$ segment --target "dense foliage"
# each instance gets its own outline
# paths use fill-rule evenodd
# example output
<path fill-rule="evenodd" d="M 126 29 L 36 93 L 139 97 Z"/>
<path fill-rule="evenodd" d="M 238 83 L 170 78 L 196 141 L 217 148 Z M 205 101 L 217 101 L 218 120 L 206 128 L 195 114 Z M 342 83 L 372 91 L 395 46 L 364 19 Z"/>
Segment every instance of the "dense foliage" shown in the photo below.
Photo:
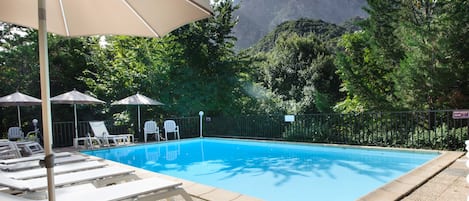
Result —
<path fill-rule="evenodd" d="M 237 52 L 235 48 L 236 38 L 233 31 L 238 19 L 234 14 L 239 7 L 231 1 L 220 0 L 213 5 L 215 13 L 214 17 L 184 26 L 161 38 L 150 38 L 119 36 L 99 36 L 76 38 L 66 38 L 49 34 L 49 51 L 51 79 L 51 96 L 75 89 L 92 94 L 109 103 L 138 92 L 164 103 L 164 106 L 147 106 L 142 108 L 144 119 L 160 119 L 172 116 L 196 116 L 200 109 L 213 116 L 222 115 L 272 113 L 292 113 L 297 114 L 316 113 L 446 109 L 469 108 L 469 66 L 468 62 L 469 48 L 469 3 L 464 0 L 420 0 L 412 1 L 390 0 L 368 0 L 368 5 L 365 9 L 369 16 L 365 19 L 356 18 L 349 22 L 337 25 L 318 20 L 303 19 L 283 22 L 251 48 Z M 6 95 L 17 90 L 39 98 L 39 70 L 36 31 L 8 24 L 1 23 L 0 43 L 0 95 Z M 80 106 L 80 120 L 103 119 L 114 119 L 129 123 L 135 121 L 137 113 L 134 106 L 123 107 L 106 105 Z M 53 121 L 69 121 L 73 120 L 70 105 L 53 105 Z M 2 129 L 12 125 L 16 122 L 15 109 L 1 107 L 0 111 Z M 38 107 L 23 107 L 25 122 L 40 115 Z"/>
<path fill-rule="evenodd" d="M 295 33 L 300 36 L 305 37 L 309 35 L 313 34 L 322 41 L 325 42 L 339 37 L 343 35 L 346 31 L 346 29 L 342 27 L 335 24 L 328 23 L 321 20 L 316 20 L 306 19 L 302 18 L 302 19 L 291 21 L 286 21 L 279 25 L 273 30 L 251 47 L 249 51 L 259 51 L 266 52 L 271 50 L 275 45 L 275 41 L 284 33 Z"/>
<path fill-rule="evenodd" d="M 256 55 L 257 59 L 253 65 L 259 69 L 255 75 L 261 87 L 269 92 L 270 97 L 277 100 L 277 104 L 272 107 L 279 108 L 283 111 L 294 114 L 298 114 L 322 112 L 331 112 L 333 105 L 340 99 L 340 94 L 339 89 L 340 81 L 335 73 L 336 68 L 333 62 L 334 58 L 332 54 L 320 40 L 313 33 L 303 38 L 295 33 L 284 32 L 276 39 L 274 47 L 269 51 L 265 53 L 261 52 Z M 265 109 L 268 111 L 273 109 Z"/>
<path fill-rule="evenodd" d="M 345 35 L 340 44 L 345 50 L 337 56 L 338 72 L 343 82 L 343 90 L 347 92 L 347 98 L 336 107 L 338 111 L 389 110 L 449 109 L 460 108 L 468 108 L 469 88 L 468 89 L 469 80 L 466 75 L 469 69 L 469 64 L 467 60 L 469 40 L 463 36 L 468 34 L 469 28 L 468 2 L 463 0 L 447 1 L 424 0 L 414 1 L 390 1 L 368 0 L 369 7 L 365 10 L 371 15 L 362 25 L 363 31 Z"/>

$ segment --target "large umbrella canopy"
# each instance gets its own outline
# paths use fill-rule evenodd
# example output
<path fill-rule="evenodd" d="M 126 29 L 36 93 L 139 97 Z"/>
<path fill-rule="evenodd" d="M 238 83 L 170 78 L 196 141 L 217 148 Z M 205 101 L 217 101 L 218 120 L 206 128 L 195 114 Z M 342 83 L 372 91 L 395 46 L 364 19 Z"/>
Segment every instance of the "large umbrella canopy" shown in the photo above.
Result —
<path fill-rule="evenodd" d="M 163 36 L 178 27 L 193 21 L 205 18 L 211 15 L 211 10 L 208 0 L 78 0 L 48 0 L 44 8 L 45 19 L 47 22 L 47 31 L 53 33 L 66 36 L 79 36 L 113 34 L 138 36 L 157 37 Z M 40 28 L 39 21 L 38 0 L 1 0 L 0 7 L 0 19 L 1 21 L 34 28 Z"/>
<path fill-rule="evenodd" d="M 80 92 L 75 89 L 73 91 L 67 92 L 60 95 L 55 96 L 50 99 L 52 103 L 61 104 L 73 104 L 74 108 L 74 116 L 75 134 L 75 138 L 78 138 L 78 131 L 77 118 L 76 105 L 79 104 L 101 104 L 106 103 L 103 101 L 86 94 Z"/>
<path fill-rule="evenodd" d="M 50 106 L 50 92 L 47 35 L 47 31 L 66 36 L 81 36 L 101 34 L 111 34 L 141 36 L 160 37 L 174 29 L 187 23 L 211 16 L 212 12 L 208 0 L 93 0 L 0 0 L 0 21 L 21 25 L 38 29 L 40 68 L 42 110 L 44 139 L 48 180 L 48 200 L 55 200 L 53 161 L 52 149 L 51 145 L 52 139 L 51 111 Z"/>
<path fill-rule="evenodd" d="M 141 131 L 140 110 L 140 105 L 165 105 L 162 103 L 140 94 L 138 93 L 134 95 L 133 95 L 115 102 L 111 103 L 111 105 L 137 105 L 138 109 L 138 129 L 139 133 Z"/>
<path fill-rule="evenodd" d="M 21 123 L 20 106 L 24 106 L 39 105 L 41 104 L 41 100 L 31 96 L 21 93 L 17 91 L 15 93 L 1 97 L 0 98 L 0 106 L 17 106 L 18 126 L 21 127 Z"/>

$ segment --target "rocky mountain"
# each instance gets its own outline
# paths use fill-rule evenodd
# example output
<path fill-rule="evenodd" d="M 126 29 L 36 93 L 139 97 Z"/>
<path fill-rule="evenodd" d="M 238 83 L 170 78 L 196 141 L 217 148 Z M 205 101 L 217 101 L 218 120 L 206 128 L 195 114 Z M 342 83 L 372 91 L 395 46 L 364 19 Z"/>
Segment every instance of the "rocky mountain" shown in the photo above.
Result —
<path fill-rule="evenodd" d="M 258 41 L 278 25 L 286 21 L 296 20 L 302 18 L 317 19 L 331 23 L 340 24 L 352 18 L 358 17 L 365 18 L 368 14 L 362 9 L 366 4 L 366 0 L 234 0 L 241 6 L 235 13 L 239 20 L 239 22 L 233 30 L 238 39 L 237 48 L 242 49 L 249 47 Z"/>

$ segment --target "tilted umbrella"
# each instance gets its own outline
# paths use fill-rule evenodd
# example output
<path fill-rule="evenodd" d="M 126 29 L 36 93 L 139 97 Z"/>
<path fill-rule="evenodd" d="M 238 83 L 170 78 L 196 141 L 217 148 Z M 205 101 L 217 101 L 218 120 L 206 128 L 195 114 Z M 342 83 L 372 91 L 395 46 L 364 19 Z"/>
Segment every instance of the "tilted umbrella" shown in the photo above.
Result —
<path fill-rule="evenodd" d="M 39 105 L 41 104 L 41 100 L 31 96 L 21 93 L 17 91 L 15 93 L 1 97 L 0 98 L 0 106 L 17 106 L 18 126 L 21 127 L 21 117 L 20 106 L 26 106 Z"/>
<path fill-rule="evenodd" d="M 73 104 L 74 108 L 74 116 L 75 134 L 75 138 L 78 138 L 78 129 L 76 105 L 79 104 L 101 104 L 106 103 L 103 101 L 86 94 L 80 92 L 75 89 L 73 91 L 67 92 L 63 94 L 53 97 L 50 99 L 52 103 L 59 104 Z"/>
<path fill-rule="evenodd" d="M 53 161 L 51 142 L 52 133 L 50 101 L 49 70 L 47 36 L 47 32 L 68 36 L 84 36 L 102 34 L 110 34 L 152 37 L 161 37 L 176 28 L 190 22 L 206 18 L 213 14 L 209 4 L 209 0 L 126 0 L 48 0 L 0 0 L 0 21 L 6 22 L 38 29 L 40 68 L 42 111 L 45 151 L 46 156 L 45 161 L 48 178 L 48 200 L 55 200 Z"/>
<path fill-rule="evenodd" d="M 115 102 L 111 103 L 111 105 L 137 105 L 138 109 L 138 129 L 139 133 L 141 131 L 140 110 L 140 105 L 165 105 L 162 103 L 140 94 L 138 93 L 134 95 L 133 95 Z"/>

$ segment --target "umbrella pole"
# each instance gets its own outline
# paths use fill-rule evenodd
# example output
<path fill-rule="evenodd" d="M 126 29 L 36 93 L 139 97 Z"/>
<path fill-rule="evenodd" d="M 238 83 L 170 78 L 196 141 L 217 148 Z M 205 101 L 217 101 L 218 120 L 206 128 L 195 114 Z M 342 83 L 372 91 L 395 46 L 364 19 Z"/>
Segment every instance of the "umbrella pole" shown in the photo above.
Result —
<path fill-rule="evenodd" d="M 21 106 L 17 105 L 17 110 L 18 116 L 17 114 L 18 118 L 18 127 L 22 128 L 21 127 L 21 120 L 20 111 L 20 107 Z"/>
<path fill-rule="evenodd" d="M 74 117 L 75 123 L 74 121 L 75 125 L 75 138 L 79 139 L 78 138 L 78 132 L 77 117 L 76 104 L 74 104 Z"/>
<path fill-rule="evenodd" d="M 139 138 L 141 133 L 140 130 L 141 132 L 140 118 L 140 105 L 136 105 L 138 106 L 138 128 Z"/>
<path fill-rule="evenodd" d="M 48 51 L 47 38 L 46 8 L 46 0 L 38 0 L 38 14 L 39 22 L 38 34 L 39 46 L 40 68 L 40 75 L 42 107 L 42 116 L 44 141 L 45 155 L 45 165 L 47 169 L 48 197 L 49 201 L 55 201 L 55 196 L 54 165 L 52 151 L 52 136 L 51 113 L 50 94 L 49 71 Z"/>

